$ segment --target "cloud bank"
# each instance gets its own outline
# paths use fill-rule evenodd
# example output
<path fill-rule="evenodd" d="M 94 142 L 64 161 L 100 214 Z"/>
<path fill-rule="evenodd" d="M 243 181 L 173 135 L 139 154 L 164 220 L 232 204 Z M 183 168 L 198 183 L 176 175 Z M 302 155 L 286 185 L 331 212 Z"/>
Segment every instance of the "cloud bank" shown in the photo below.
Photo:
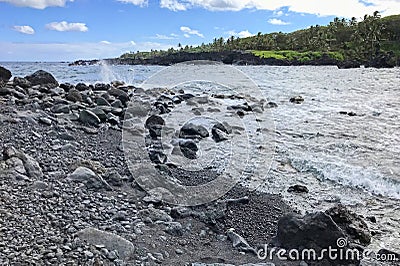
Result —
<path fill-rule="evenodd" d="M 64 7 L 67 2 L 73 2 L 73 0 L 0 0 L 0 2 L 4 2 L 12 4 L 19 7 L 28 7 L 38 9 L 44 9 L 48 7 Z"/>
<path fill-rule="evenodd" d="M 85 23 L 69 23 L 65 21 L 61 21 L 63 22 L 53 22 L 45 25 L 47 29 L 62 32 L 68 32 L 72 31 L 79 32 L 84 32 L 88 31 L 88 28 Z"/>

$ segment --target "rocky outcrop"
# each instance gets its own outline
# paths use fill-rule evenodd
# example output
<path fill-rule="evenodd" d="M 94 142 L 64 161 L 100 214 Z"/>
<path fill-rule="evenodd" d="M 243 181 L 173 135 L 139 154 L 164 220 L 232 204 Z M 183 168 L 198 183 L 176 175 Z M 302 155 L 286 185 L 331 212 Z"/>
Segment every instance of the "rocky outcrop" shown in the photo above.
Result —
<path fill-rule="evenodd" d="M 42 70 L 39 70 L 34 73 L 24 78 L 30 82 L 32 86 L 39 85 L 50 88 L 54 88 L 58 86 L 59 85 L 57 81 L 52 74 Z"/>
<path fill-rule="evenodd" d="M 1 66 L 0 67 L 0 83 L 5 83 L 9 81 L 12 76 L 11 72 L 7 69 Z"/>

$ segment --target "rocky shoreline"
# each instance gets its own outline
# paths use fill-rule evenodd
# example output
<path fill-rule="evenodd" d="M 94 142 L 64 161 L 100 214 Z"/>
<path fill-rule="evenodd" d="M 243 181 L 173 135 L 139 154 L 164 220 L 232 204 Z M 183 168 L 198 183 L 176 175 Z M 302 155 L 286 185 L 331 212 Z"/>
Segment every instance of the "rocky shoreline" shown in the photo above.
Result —
<path fill-rule="evenodd" d="M 262 260 L 255 255 L 266 245 L 288 249 L 314 248 L 317 252 L 329 246 L 335 246 L 338 238 L 346 238 L 350 244 L 343 249 L 356 248 L 362 250 L 370 243 L 372 235 L 362 217 L 350 212 L 343 206 L 339 205 L 329 210 L 300 216 L 278 195 L 270 195 L 252 191 L 239 184 L 222 198 L 216 201 L 195 207 L 180 207 L 165 203 L 157 193 L 148 193 L 139 187 L 128 168 L 124 155 L 121 136 L 128 103 L 134 95 L 143 94 L 153 98 L 155 110 L 160 113 L 165 112 L 173 105 L 196 99 L 197 95 L 188 96 L 184 91 L 177 93 L 163 91 L 161 99 L 159 94 L 117 82 L 109 84 L 61 84 L 49 73 L 40 70 L 25 78 L 17 77 L 10 81 L 11 73 L 0 66 L 0 147 L 2 154 L 0 161 L 0 264 L 6 265 L 200 265 L 359 265 L 359 260 L 335 260 L 325 259 L 321 261 L 290 260 L 284 261 L 277 258 Z M 212 170 L 185 176 L 188 185 L 213 176 Z M 156 166 L 169 168 L 156 152 L 148 154 Z M 148 126 L 150 137 L 157 140 L 157 128 Z M 293 188 L 293 193 L 304 193 L 306 188 Z M 245 115 L 252 110 L 241 108 L 240 112 Z M 399 255 L 382 249 L 381 253 Z M 194 152 L 189 145 L 188 152 Z"/>
<path fill-rule="evenodd" d="M 150 58 L 142 59 L 144 58 L 115 58 L 99 60 L 78 60 L 70 64 L 70 66 L 91 65 L 95 65 L 104 62 L 110 65 L 152 65 L 169 66 L 174 64 L 196 60 L 204 60 L 221 62 L 225 64 L 240 65 L 260 65 L 283 66 L 304 66 L 308 65 L 313 66 L 337 66 L 341 69 L 356 68 L 360 68 L 362 64 L 366 67 L 381 68 L 392 68 L 399 65 L 400 62 L 395 62 L 393 54 L 387 53 L 382 53 L 378 55 L 373 59 L 368 62 L 364 62 L 356 60 L 350 60 L 340 61 L 336 59 L 330 58 L 327 54 L 323 54 L 321 58 L 313 60 L 304 61 L 269 58 L 261 58 L 249 52 L 237 51 L 223 51 L 219 52 L 200 52 L 196 53 L 184 52 L 180 52 L 159 56 L 154 56 Z"/>

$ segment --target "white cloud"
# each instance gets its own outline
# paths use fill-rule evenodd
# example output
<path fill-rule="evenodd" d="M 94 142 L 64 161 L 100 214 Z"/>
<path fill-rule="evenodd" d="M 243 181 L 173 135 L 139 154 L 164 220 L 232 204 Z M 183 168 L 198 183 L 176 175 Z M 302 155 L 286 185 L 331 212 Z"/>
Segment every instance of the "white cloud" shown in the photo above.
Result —
<path fill-rule="evenodd" d="M 138 6 L 147 6 L 148 4 L 148 0 L 116 0 L 119 2 L 127 3 L 132 4 Z"/>
<path fill-rule="evenodd" d="M 254 9 L 275 11 L 285 7 L 291 12 L 312 14 L 320 16 L 361 17 L 365 14 L 371 14 L 376 10 L 381 11 L 383 15 L 400 14 L 400 0 L 309 0 L 305 1 L 293 0 L 161 0 L 160 5 L 161 7 L 170 9 L 176 11 L 185 10 L 198 7 L 213 11 L 237 11 L 245 9 Z"/>
<path fill-rule="evenodd" d="M 275 25 L 288 25 L 291 23 L 283 21 L 279 19 L 273 18 L 271 19 L 270 20 L 269 18 L 268 23 Z"/>
<path fill-rule="evenodd" d="M 275 10 L 273 13 L 274 16 L 279 17 L 284 15 L 284 12 L 281 10 Z"/>
<path fill-rule="evenodd" d="M 160 7 L 169 9 L 175 11 L 182 11 L 186 10 L 188 5 L 187 3 L 183 3 L 177 0 L 161 0 L 160 3 Z"/>
<path fill-rule="evenodd" d="M 88 31 L 88 28 L 85 23 L 69 23 L 65 21 L 61 21 L 63 22 L 53 22 L 46 25 L 46 28 L 50 30 L 61 31 L 59 32 L 71 31 L 84 32 Z"/>
<path fill-rule="evenodd" d="M 161 34 L 157 34 L 154 36 L 149 38 L 152 38 L 150 39 L 166 40 L 172 40 L 177 39 L 178 36 L 175 34 L 165 35 Z"/>
<path fill-rule="evenodd" d="M 251 33 L 247 30 L 238 32 L 234 31 L 229 31 L 226 33 L 230 36 L 238 37 L 241 38 L 245 38 L 250 37 L 256 35 Z"/>
<path fill-rule="evenodd" d="M 48 7 L 61 7 L 65 6 L 66 2 L 73 2 L 73 0 L 0 0 L 0 2 L 5 2 L 21 7 L 29 7 L 39 9 L 44 9 Z"/>
<path fill-rule="evenodd" d="M 186 37 L 187 37 L 186 35 L 195 35 L 199 37 L 204 38 L 204 35 L 197 30 L 192 29 L 186 26 L 182 26 L 181 28 L 180 26 L 180 30 L 185 33 L 185 38 Z"/>
<path fill-rule="evenodd" d="M 176 46 L 168 44 L 163 44 L 155 42 L 149 42 L 135 43 L 134 41 L 130 41 L 117 43 L 105 41 L 100 42 L 80 43 L 22 43 L 2 42 L 0 41 L 0 62 L 3 61 L 74 61 L 80 59 L 97 59 L 117 57 L 126 52 L 131 51 L 150 51 L 151 49 L 158 50 L 162 49 L 165 50 Z"/>
<path fill-rule="evenodd" d="M 190 35 L 188 34 L 184 34 L 185 39 L 186 38 L 190 38 Z"/>
<path fill-rule="evenodd" d="M 26 26 L 14 26 L 13 28 L 14 30 L 24 34 L 32 35 L 36 32 L 35 31 L 31 26 L 24 25 Z"/>

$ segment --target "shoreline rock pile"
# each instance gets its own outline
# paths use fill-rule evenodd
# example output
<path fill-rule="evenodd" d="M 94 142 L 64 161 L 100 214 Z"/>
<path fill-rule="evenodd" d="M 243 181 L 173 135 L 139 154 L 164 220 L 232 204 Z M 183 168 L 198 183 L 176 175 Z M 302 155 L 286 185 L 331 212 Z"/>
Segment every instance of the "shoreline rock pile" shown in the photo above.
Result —
<path fill-rule="evenodd" d="M 277 247 L 290 247 L 294 237 L 287 234 L 295 232 L 299 243 L 307 244 L 307 238 L 315 238 L 297 226 L 302 223 L 312 231 L 315 224 L 320 224 L 317 218 L 323 216 L 337 231 L 325 231 L 326 237 L 346 236 L 360 245 L 367 245 L 371 239 L 368 229 L 361 219 L 341 206 L 318 214 L 312 219 L 290 215 L 293 211 L 279 196 L 260 193 L 237 186 L 222 198 L 214 202 L 194 207 L 173 206 L 165 203 L 155 193 L 146 193 L 136 183 L 125 162 L 121 141 L 122 124 L 129 98 L 140 89 L 118 83 L 88 85 L 81 83 L 75 85 L 58 83 L 52 75 L 42 70 L 24 78 L 16 77 L 10 82 L 10 73 L 0 68 L 0 147 L 3 153 L 0 159 L 0 264 L 5 265 L 197 265 L 332 265 L 338 265 L 336 261 L 315 262 L 311 261 L 262 261 L 254 254 L 262 244 L 271 243 L 275 235 Z M 226 128 L 217 127 L 212 132 L 214 139 L 223 141 Z M 189 178 L 206 178 L 212 173 L 205 171 Z M 320 247 L 329 242 L 317 243 Z M 189 130 L 181 134 L 193 134 Z M 344 266 L 350 263 L 341 262 Z"/>

